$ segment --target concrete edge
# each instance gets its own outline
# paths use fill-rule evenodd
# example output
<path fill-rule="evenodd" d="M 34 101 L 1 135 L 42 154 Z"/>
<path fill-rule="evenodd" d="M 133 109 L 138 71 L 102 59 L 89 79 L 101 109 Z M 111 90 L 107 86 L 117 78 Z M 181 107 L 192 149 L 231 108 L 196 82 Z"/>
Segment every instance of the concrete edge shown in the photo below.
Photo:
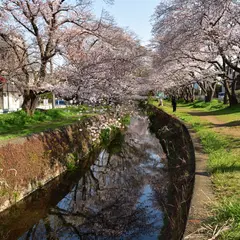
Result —
<path fill-rule="evenodd" d="M 207 218 L 211 216 L 210 205 L 214 200 L 213 187 L 211 180 L 210 175 L 207 170 L 208 154 L 204 152 L 203 146 L 202 145 L 200 139 L 197 134 L 189 124 L 187 124 L 177 117 L 171 114 L 167 113 L 162 109 L 159 109 L 166 114 L 180 122 L 185 129 L 189 134 L 192 142 L 192 146 L 194 151 L 195 167 L 195 176 L 192 196 L 186 225 L 184 233 L 182 239 L 187 240 L 191 239 L 198 240 L 206 240 L 206 236 L 203 232 L 203 222 L 207 220 Z"/>
<path fill-rule="evenodd" d="M 174 239 L 178 240 L 183 239 L 187 223 L 189 211 L 191 203 L 193 192 L 195 177 L 195 151 L 194 146 L 189 130 L 186 126 L 181 120 L 170 114 L 164 111 L 153 106 L 152 108 L 150 105 L 150 113 L 155 112 L 157 116 L 157 120 L 161 121 L 160 127 L 157 123 L 157 128 L 161 127 L 164 131 L 160 131 L 159 139 L 162 145 L 165 152 L 169 150 L 169 146 L 172 150 L 169 152 L 175 152 L 169 156 L 171 160 L 170 167 L 176 168 L 181 167 L 176 173 L 175 179 L 176 183 L 173 189 L 177 191 L 173 194 L 176 194 L 175 200 L 170 202 L 168 206 L 178 206 L 176 211 L 172 211 L 170 207 L 169 212 L 167 211 L 168 217 L 171 221 L 167 230 L 161 237 L 161 239 Z M 170 141 L 161 141 L 162 138 L 166 138 Z M 170 134 L 165 135 L 164 132 L 168 132 Z M 170 143 L 170 145 L 166 147 L 167 144 Z M 154 114 L 151 116 L 155 116 Z"/>
<path fill-rule="evenodd" d="M 214 201 L 214 196 L 213 192 L 211 179 L 209 174 L 207 171 L 207 166 L 208 154 L 205 153 L 203 147 L 197 134 L 192 128 L 192 127 L 184 123 L 183 123 L 187 128 L 192 139 L 193 144 L 195 153 L 195 181 L 193 193 L 186 227 L 183 239 L 192 239 L 205 240 L 206 236 L 200 231 L 203 223 L 211 214 L 209 210 L 209 204 Z"/>

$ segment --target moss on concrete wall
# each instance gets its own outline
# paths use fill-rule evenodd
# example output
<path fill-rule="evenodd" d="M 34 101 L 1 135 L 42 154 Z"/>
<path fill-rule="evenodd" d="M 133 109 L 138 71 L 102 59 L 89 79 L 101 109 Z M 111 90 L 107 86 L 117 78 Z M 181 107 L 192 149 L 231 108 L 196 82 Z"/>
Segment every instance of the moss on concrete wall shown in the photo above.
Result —
<path fill-rule="evenodd" d="M 84 167 L 85 163 L 83 162 L 86 156 L 93 148 L 99 144 L 97 137 L 101 131 L 101 129 L 109 125 L 118 124 L 115 119 L 110 118 L 110 116 L 105 116 L 101 115 L 85 119 L 70 126 L 60 128 L 60 129 L 48 131 L 12 141 L 7 144 L 0 146 L 0 211 L 2 211 L 23 198 L 32 192 L 45 184 L 68 169 L 72 170 L 76 166 L 80 166 Z"/>

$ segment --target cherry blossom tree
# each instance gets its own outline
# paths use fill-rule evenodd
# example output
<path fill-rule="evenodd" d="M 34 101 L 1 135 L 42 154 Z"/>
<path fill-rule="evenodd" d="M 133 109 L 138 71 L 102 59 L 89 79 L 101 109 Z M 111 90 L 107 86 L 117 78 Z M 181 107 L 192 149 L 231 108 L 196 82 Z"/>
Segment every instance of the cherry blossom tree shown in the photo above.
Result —
<path fill-rule="evenodd" d="M 235 92 L 236 81 L 238 81 L 237 74 L 235 76 L 229 76 L 229 69 L 233 70 L 237 73 L 239 72 L 239 65 L 238 61 L 239 53 L 239 36 L 240 29 L 238 17 L 240 6 L 239 1 L 223 0 L 206 1 L 180 0 L 173 1 L 162 1 L 157 8 L 154 17 L 154 25 L 153 30 L 154 36 L 153 45 L 157 54 L 156 62 L 158 62 L 158 66 L 161 68 L 165 65 L 173 65 L 180 64 L 185 65 L 184 70 L 188 72 L 189 64 L 195 63 L 196 72 L 198 72 L 198 83 L 208 82 L 209 84 L 199 84 L 204 90 L 204 85 L 206 85 L 205 92 L 211 92 L 214 88 L 217 78 L 224 84 L 231 106 L 237 103 Z M 212 78 L 216 80 L 212 86 Z M 211 96 L 207 96 L 207 100 L 211 100 Z M 190 70 L 191 76 L 195 75 Z M 208 75 L 212 77 L 207 78 Z M 190 81 L 194 80 L 194 77 Z"/>
<path fill-rule="evenodd" d="M 1 9 L 0 24 L 1 39 L 5 42 L 15 55 L 14 69 L 10 68 L 5 70 L 8 79 L 15 83 L 16 85 L 23 94 L 24 98 L 23 107 L 29 115 L 33 114 L 38 100 L 39 93 L 48 90 L 51 85 L 55 84 L 56 79 L 52 75 L 54 62 L 58 62 L 61 51 L 61 47 L 68 29 L 72 26 L 77 27 L 82 34 L 94 34 L 101 24 L 101 21 L 97 21 L 91 13 L 91 1 L 83 0 L 78 1 L 54 0 L 2 0 L 0 6 Z"/>
<path fill-rule="evenodd" d="M 103 26 L 99 28 L 94 37 L 90 35 L 80 37 L 79 33 L 75 32 L 75 36 L 65 40 L 66 63 L 63 68 L 60 69 L 60 73 L 63 79 L 62 83 L 61 83 L 54 88 L 56 93 L 66 99 L 74 99 L 78 102 L 91 102 L 95 103 L 104 100 L 109 100 L 116 102 L 120 102 L 126 100 L 127 96 L 133 95 L 133 89 L 137 84 L 137 77 L 141 75 L 146 62 L 145 59 L 147 51 L 144 47 L 142 47 L 134 34 L 118 27 L 114 24 L 103 24 Z"/>

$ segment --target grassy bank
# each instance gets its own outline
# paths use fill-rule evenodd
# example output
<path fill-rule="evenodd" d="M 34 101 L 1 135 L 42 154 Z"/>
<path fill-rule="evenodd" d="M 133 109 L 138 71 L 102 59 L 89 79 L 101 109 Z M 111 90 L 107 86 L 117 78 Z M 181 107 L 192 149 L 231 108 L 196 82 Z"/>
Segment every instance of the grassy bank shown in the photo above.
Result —
<path fill-rule="evenodd" d="M 207 164 L 208 170 L 211 174 L 216 202 L 210 206 L 214 213 L 214 217 L 208 220 L 212 227 L 212 231 L 216 230 L 215 234 L 220 230 L 220 237 L 215 239 L 240 239 L 240 157 L 240 133 L 240 111 L 240 105 L 233 108 L 226 107 L 221 103 L 215 101 L 212 103 L 197 102 L 190 104 L 179 103 L 177 109 L 177 113 L 172 113 L 172 109 L 169 102 L 165 102 L 163 110 L 176 116 L 192 126 L 200 138 L 205 151 L 209 154 L 209 159 Z M 152 101 L 153 105 L 158 106 L 157 102 Z"/>
<path fill-rule="evenodd" d="M 85 106 L 78 107 L 70 107 L 62 109 L 41 110 L 37 110 L 32 117 L 26 115 L 25 111 L 20 111 L 12 113 L 6 114 L 0 114 L 0 140 L 10 139 L 12 138 L 19 137 L 39 132 L 50 129 L 55 129 L 55 128 L 71 124 L 76 121 L 88 116 L 94 115 L 92 108 Z"/>

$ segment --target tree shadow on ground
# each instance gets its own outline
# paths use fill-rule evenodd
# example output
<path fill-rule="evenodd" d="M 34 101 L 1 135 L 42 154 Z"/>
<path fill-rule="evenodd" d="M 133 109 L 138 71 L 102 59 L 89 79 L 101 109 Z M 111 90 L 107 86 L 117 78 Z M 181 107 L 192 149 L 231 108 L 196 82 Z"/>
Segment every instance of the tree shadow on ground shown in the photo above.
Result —
<path fill-rule="evenodd" d="M 222 109 L 217 110 L 208 112 L 200 111 L 202 112 L 195 111 L 191 111 L 187 113 L 194 116 L 209 116 L 224 115 L 238 113 L 240 113 L 240 104 L 239 104 L 233 107 L 229 107 Z"/>
<path fill-rule="evenodd" d="M 224 173 L 229 172 L 227 173 L 236 172 L 240 172 L 240 166 L 237 166 L 233 164 L 234 165 L 227 166 L 223 165 L 215 168 L 213 168 L 211 172 L 214 173 L 218 172 L 220 173 Z"/>
<path fill-rule="evenodd" d="M 214 127 L 235 127 L 240 126 L 240 120 L 236 121 L 232 121 L 227 123 L 221 124 L 211 124 L 213 128 Z"/>
<path fill-rule="evenodd" d="M 229 138 L 229 142 L 228 140 L 230 148 L 233 149 L 239 149 L 240 147 L 240 138 Z"/>
<path fill-rule="evenodd" d="M 206 176 L 206 177 L 210 177 L 210 174 L 207 172 L 195 172 L 195 175 Z"/>
<path fill-rule="evenodd" d="M 193 111 L 195 112 L 188 111 L 190 112 L 186 112 L 190 115 L 195 116 L 201 116 L 199 117 L 204 116 L 208 116 L 217 115 L 213 113 L 215 112 L 201 112 Z"/>

